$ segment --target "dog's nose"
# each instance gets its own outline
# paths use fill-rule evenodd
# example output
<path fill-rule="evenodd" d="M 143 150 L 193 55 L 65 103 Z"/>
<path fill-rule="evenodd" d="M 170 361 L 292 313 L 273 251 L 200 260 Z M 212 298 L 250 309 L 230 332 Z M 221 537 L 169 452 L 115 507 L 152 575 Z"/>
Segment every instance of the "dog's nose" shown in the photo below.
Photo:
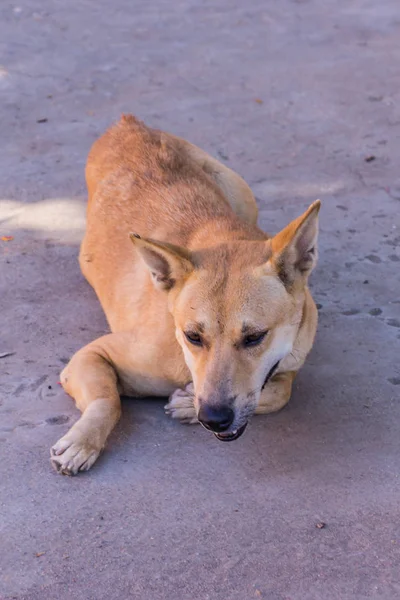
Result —
<path fill-rule="evenodd" d="M 230 427 L 234 419 L 234 413 L 232 409 L 226 406 L 220 407 L 213 407 L 205 404 L 200 407 L 198 415 L 198 419 L 202 425 L 208 429 L 218 433 L 225 431 Z"/>

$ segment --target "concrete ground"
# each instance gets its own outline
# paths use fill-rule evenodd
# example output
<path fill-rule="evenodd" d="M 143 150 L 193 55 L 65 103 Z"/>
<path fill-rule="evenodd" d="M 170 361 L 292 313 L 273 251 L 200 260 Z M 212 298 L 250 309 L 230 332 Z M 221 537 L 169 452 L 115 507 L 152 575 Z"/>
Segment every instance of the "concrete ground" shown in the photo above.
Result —
<path fill-rule="evenodd" d="M 0 9 L 0 119 L 1 125 L 0 236 L 14 236 L 13 241 L 0 240 L 0 353 L 14 353 L 0 358 L 0 598 L 27 600 L 249 600 L 392 599 L 400 597 L 400 522 L 399 518 L 400 390 L 399 348 L 400 328 L 400 14 L 398 0 L 248 0 L 178 1 L 86 0 L 3 0 Z M 49 449 L 79 415 L 57 382 L 60 370 L 73 352 L 108 329 L 98 303 L 80 274 L 76 258 L 84 226 L 84 162 L 91 143 L 122 112 L 129 112 L 202 146 L 246 177 L 260 202 L 262 227 L 274 233 L 317 197 L 322 199 L 320 264 L 311 281 L 320 310 L 320 325 L 315 348 L 298 378 L 291 403 L 280 414 L 256 418 L 240 441 L 223 445 L 198 426 L 183 426 L 164 417 L 162 401 L 125 401 L 123 418 L 102 457 L 90 472 L 74 478 L 60 477 L 50 468 Z"/>

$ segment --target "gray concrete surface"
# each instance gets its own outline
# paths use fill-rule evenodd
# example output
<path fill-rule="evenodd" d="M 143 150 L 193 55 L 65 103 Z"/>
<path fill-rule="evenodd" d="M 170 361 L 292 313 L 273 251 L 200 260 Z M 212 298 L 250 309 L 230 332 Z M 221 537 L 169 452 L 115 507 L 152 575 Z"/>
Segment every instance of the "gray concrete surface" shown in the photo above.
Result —
<path fill-rule="evenodd" d="M 400 384 L 399 357 L 400 319 L 400 10 L 398 0 L 302 0 L 114 1 L 3 0 L 0 7 L 0 119 L 1 125 L 0 236 L 15 236 L 11 242 L 0 241 L 0 352 L 15 353 L 0 359 L 0 578 L 0 598 L 32 600 L 247 600 L 394 599 L 400 597 L 400 522 L 399 518 Z M 125 401 L 123 419 L 94 470 L 76 478 L 63 478 L 52 471 L 48 458 L 49 448 L 79 415 L 57 384 L 59 371 L 74 351 L 106 330 L 106 323 L 94 295 L 79 273 L 76 257 L 84 225 L 84 161 L 92 141 L 124 110 L 193 141 L 223 159 L 246 178 L 260 201 L 262 226 L 273 233 L 318 197 L 323 200 L 320 263 L 311 285 L 320 308 L 320 327 L 314 351 L 298 379 L 290 405 L 277 415 L 255 419 L 243 438 L 232 444 L 221 444 L 201 428 L 180 426 L 164 417 L 161 401 Z"/>

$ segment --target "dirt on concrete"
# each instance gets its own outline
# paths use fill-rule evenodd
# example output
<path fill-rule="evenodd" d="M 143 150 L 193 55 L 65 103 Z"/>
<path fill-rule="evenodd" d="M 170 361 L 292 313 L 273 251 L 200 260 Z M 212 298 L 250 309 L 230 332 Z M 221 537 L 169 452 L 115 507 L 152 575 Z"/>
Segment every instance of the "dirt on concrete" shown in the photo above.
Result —
<path fill-rule="evenodd" d="M 248 600 L 260 598 L 271 600 L 391 600 L 400 597 L 399 457 L 400 453 L 400 13 L 398 0 L 314 0 L 114 1 L 3 0 L 0 7 L 0 120 L 1 124 L 0 225 L 0 244 L 0 356 L 0 380 L 0 598 L 26 600 Z M 89 145 L 123 112 L 133 112 L 148 123 L 185 137 L 214 154 L 246 178 L 259 200 L 261 225 L 272 234 L 319 197 L 322 201 L 319 266 L 312 279 L 313 293 L 319 305 L 320 323 L 315 348 L 297 380 L 291 403 L 279 414 L 255 418 L 245 435 L 233 444 L 221 444 L 202 428 L 181 425 L 165 418 L 161 400 L 125 400 L 122 418 L 102 458 L 89 473 L 73 478 L 60 477 L 50 468 L 49 449 L 79 415 L 58 384 L 59 372 L 74 351 L 108 330 L 98 302 L 78 270 L 77 253 L 84 226 L 85 194 L 83 172 Z"/>

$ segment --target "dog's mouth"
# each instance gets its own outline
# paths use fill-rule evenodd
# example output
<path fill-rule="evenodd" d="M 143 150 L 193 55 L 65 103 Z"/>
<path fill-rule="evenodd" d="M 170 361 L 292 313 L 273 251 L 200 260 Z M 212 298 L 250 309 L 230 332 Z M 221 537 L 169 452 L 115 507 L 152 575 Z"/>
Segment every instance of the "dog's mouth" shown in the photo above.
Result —
<path fill-rule="evenodd" d="M 247 422 L 239 428 L 231 432 L 227 433 L 221 432 L 222 433 L 213 432 L 216 438 L 220 441 L 224 441 L 224 442 L 237 440 L 244 432 L 247 426 Z"/>

